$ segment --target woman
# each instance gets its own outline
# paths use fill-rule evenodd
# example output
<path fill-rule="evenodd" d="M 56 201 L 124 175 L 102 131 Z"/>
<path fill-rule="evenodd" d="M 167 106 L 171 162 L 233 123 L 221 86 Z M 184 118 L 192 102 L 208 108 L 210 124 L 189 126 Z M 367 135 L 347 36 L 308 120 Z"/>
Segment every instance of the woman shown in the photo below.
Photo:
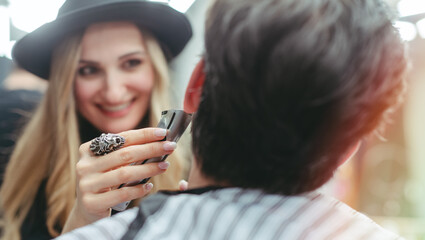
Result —
<path fill-rule="evenodd" d="M 163 4 L 145 1 L 91 0 L 67 0 L 60 10 L 56 20 L 41 27 L 17 42 L 13 51 L 14 60 L 23 68 L 49 81 L 49 86 L 42 101 L 18 142 L 7 167 L 2 188 L 0 192 L 5 221 L 4 239 L 44 239 L 56 236 L 62 231 L 68 218 L 68 228 L 75 228 L 75 221 L 80 219 L 81 199 L 87 199 L 88 195 L 98 197 L 109 188 L 94 193 L 80 187 L 85 180 L 103 176 L 105 172 L 90 166 L 96 165 L 96 161 L 92 161 L 87 168 L 93 171 L 82 171 L 85 160 L 75 169 L 80 157 L 79 150 L 80 144 L 99 136 L 103 132 L 119 133 L 123 131 L 157 125 L 162 110 L 167 109 L 167 94 L 168 88 L 167 61 L 179 54 L 192 35 L 190 24 L 184 15 Z M 182 163 L 174 152 L 169 159 L 172 164 L 165 174 L 157 175 L 165 171 L 168 165 L 143 166 L 138 169 L 141 178 L 156 176 L 151 181 L 155 188 L 173 188 L 181 177 Z M 150 192 L 151 183 L 136 187 L 139 191 L 128 198 L 141 197 Z M 161 151 L 152 151 L 158 156 L 172 152 L 175 147 L 172 143 L 163 143 L 169 145 Z M 141 147 L 152 149 L 153 137 L 140 140 Z M 99 199 L 99 206 L 114 206 L 112 199 Z M 92 204 L 86 209 L 90 214 L 96 206 Z M 153 128 L 139 131 L 159 132 Z M 100 157 L 98 163 L 113 154 Z M 147 152 L 138 157 L 151 157 Z M 122 164 L 111 168 L 118 169 Z"/>

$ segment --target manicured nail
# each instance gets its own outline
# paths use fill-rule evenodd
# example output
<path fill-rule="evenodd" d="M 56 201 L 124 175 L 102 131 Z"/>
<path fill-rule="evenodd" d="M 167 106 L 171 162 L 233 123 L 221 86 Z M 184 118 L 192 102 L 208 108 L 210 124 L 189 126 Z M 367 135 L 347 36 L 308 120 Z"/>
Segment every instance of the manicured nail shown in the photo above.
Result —
<path fill-rule="evenodd" d="M 150 191 L 153 187 L 153 184 L 151 183 L 146 183 L 144 186 L 144 187 L 146 191 Z"/>
<path fill-rule="evenodd" d="M 179 188 L 182 192 L 183 191 L 187 190 L 188 186 L 188 182 L 184 180 L 180 180 L 179 184 Z"/>
<path fill-rule="evenodd" d="M 159 168 L 164 170 L 168 168 L 170 164 L 168 161 L 161 161 L 163 162 L 159 162 L 158 165 Z"/>
<path fill-rule="evenodd" d="M 164 150 L 168 151 L 175 150 L 177 146 L 176 142 L 167 142 L 166 144 L 165 142 L 163 146 Z"/>
<path fill-rule="evenodd" d="M 154 136 L 162 137 L 166 136 L 167 130 L 165 129 L 155 129 L 154 134 L 156 135 Z"/>

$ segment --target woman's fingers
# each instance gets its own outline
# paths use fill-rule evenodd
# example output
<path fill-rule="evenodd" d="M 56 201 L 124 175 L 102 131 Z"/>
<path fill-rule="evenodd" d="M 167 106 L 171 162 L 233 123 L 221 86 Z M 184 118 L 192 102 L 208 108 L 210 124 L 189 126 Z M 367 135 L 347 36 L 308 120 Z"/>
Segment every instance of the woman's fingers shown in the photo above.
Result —
<path fill-rule="evenodd" d="M 167 133 L 167 129 L 157 128 L 142 128 L 144 129 L 139 129 L 126 131 L 121 133 L 119 133 L 119 135 L 125 138 L 125 142 L 124 147 L 127 146 L 141 144 L 157 141 L 164 139 Z"/>
<path fill-rule="evenodd" d="M 186 191 L 188 188 L 188 182 L 185 180 L 180 180 L 179 185 L 179 190 L 182 191 Z"/>
<path fill-rule="evenodd" d="M 80 146 L 80 160 L 77 166 L 77 173 L 81 173 L 78 175 L 84 175 L 90 172 L 103 172 L 125 165 L 146 160 L 147 159 L 172 153 L 177 146 L 175 142 L 161 141 L 166 134 L 166 130 L 159 128 L 146 128 L 144 129 L 132 130 L 120 133 L 125 139 L 125 143 L 122 148 L 108 154 L 101 156 L 94 156 L 89 149 L 90 142 L 85 143 Z"/>
<path fill-rule="evenodd" d="M 84 192 L 95 193 L 99 193 L 103 192 L 107 189 L 117 186 L 123 183 L 137 181 L 157 175 L 162 173 L 168 168 L 169 162 L 161 162 L 159 163 L 150 163 L 142 165 L 126 166 L 109 171 L 104 173 L 94 174 L 90 177 L 85 178 L 80 180 L 79 185 L 80 191 Z"/>
<path fill-rule="evenodd" d="M 115 168 L 127 165 L 134 163 L 140 163 L 147 159 L 155 157 L 159 157 L 165 155 L 170 154 L 174 151 L 177 146 L 175 142 L 162 141 L 160 142 L 148 143 L 146 144 L 129 146 L 100 157 L 95 157 L 91 162 L 92 171 L 101 172 L 105 172 Z"/>
<path fill-rule="evenodd" d="M 100 212 L 105 212 L 105 209 L 109 209 L 112 206 L 114 206 L 123 202 L 129 201 L 134 199 L 143 197 L 149 193 L 153 186 L 153 183 L 145 183 L 147 184 L 142 184 L 130 187 L 126 187 L 118 189 L 97 194 L 87 194 L 82 198 L 82 203 L 89 212 L 91 214 L 97 214 Z"/>
<path fill-rule="evenodd" d="M 109 208 L 122 202 L 142 197 L 148 193 L 152 185 L 148 184 L 116 189 L 115 187 L 123 183 L 138 181 L 147 178 L 163 173 L 168 168 L 168 162 L 151 163 L 140 165 L 144 160 L 169 154 L 173 152 L 176 147 L 176 142 L 162 141 L 166 135 L 167 130 L 159 128 L 146 128 L 144 129 L 132 130 L 120 133 L 118 134 L 125 138 L 125 143 L 121 148 L 102 156 L 96 156 L 90 150 L 90 142 L 85 143 L 80 146 L 80 159 L 77 164 L 76 169 L 78 181 L 77 196 L 77 205 L 81 212 L 87 212 L 91 216 L 104 216 L 108 214 Z"/>
<path fill-rule="evenodd" d="M 134 145 L 142 144 L 159 141 L 164 139 L 167 133 L 167 130 L 160 128 L 142 128 L 144 129 L 130 130 L 117 134 L 125 138 L 125 142 L 123 146 L 124 147 Z M 85 143 L 80 146 L 80 155 L 84 156 L 86 154 L 93 155 L 93 153 L 91 153 L 90 148 L 91 141 Z"/>

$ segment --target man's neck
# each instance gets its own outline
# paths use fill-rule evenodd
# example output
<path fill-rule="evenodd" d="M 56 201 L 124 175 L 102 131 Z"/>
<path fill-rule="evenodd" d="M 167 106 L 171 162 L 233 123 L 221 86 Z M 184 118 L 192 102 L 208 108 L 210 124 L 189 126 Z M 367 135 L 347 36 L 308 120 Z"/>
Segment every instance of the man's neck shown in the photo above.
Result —
<path fill-rule="evenodd" d="M 220 183 L 219 183 L 211 179 L 204 176 L 200 170 L 200 169 L 196 163 L 195 159 L 192 163 L 191 169 L 189 174 L 188 183 L 188 189 L 200 188 L 212 186 L 222 186 L 224 187 L 228 185 Z"/>

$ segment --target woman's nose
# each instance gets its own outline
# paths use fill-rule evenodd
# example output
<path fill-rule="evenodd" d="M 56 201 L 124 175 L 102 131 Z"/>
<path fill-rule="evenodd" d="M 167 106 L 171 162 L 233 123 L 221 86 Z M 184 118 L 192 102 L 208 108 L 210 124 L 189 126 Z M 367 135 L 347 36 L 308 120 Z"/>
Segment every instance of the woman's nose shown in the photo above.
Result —
<path fill-rule="evenodd" d="M 123 77 L 119 72 L 115 71 L 107 71 L 106 73 L 105 71 L 104 81 L 104 85 L 103 94 L 106 101 L 111 104 L 115 103 L 119 103 L 123 98 L 125 94 L 126 90 L 126 87 L 125 82 Z"/>

